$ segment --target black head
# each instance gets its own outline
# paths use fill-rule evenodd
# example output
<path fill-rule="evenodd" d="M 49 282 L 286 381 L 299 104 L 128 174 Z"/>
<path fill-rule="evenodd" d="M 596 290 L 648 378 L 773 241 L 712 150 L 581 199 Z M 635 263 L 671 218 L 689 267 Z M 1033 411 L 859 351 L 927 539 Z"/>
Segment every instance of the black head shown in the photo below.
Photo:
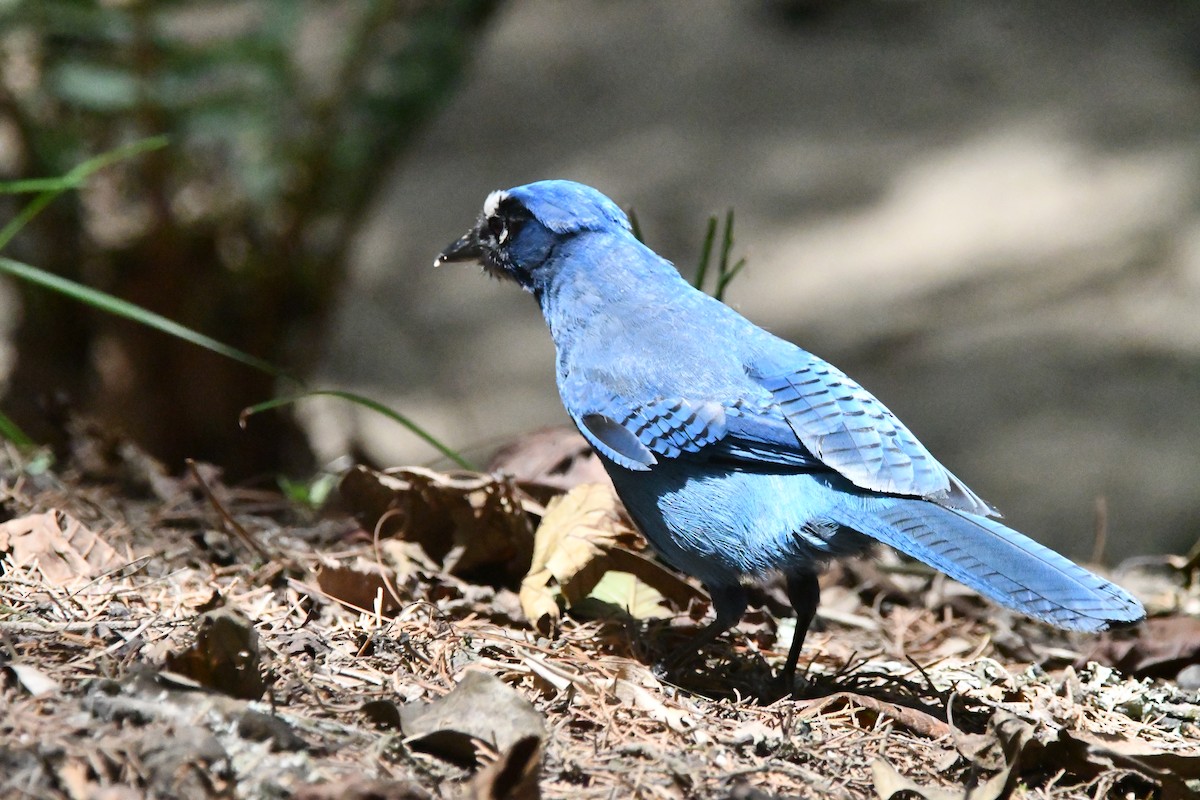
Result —
<path fill-rule="evenodd" d="M 435 266 L 453 262 L 479 262 L 488 274 L 501 279 L 519 280 L 513 244 L 517 235 L 534 218 L 528 209 L 516 198 L 503 191 L 496 191 L 489 194 L 476 226 L 442 251 L 435 261 Z"/>
<path fill-rule="evenodd" d="M 615 203 L 593 188 L 571 181 L 551 180 L 538 182 L 503 191 L 492 192 L 487 198 L 478 222 L 473 228 L 443 251 L 435 261 L 435 266 L 450 262 L 478 262 L 494 277 L 514 280 L 530 291 L 536 290 L 537 276 L 557 244 L 584 231 L 629 231 L 628 219 Z"/>

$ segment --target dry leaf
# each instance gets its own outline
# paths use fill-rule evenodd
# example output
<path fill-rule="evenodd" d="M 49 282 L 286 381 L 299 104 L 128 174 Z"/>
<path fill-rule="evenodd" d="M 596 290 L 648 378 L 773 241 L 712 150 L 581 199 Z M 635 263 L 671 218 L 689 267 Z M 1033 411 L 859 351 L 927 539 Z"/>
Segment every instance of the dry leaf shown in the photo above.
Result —
<path fill-rule="evenodd" d="M 954 735 L 956 728 L 925 711 L 896 704 L 870 695 L 847 691 L 841 691 L 830 695 L 809 700 L 798 701 L 797 705 L 802 717 L 824 714 L 846 707 L 885 716 L 911 731 L 931 739 L 935 739 Z"/>
<path fill-rule="evenodd" d="M 965 800 L 966 796 L 962 790 L 954 791 L 936 787 L 922 787 L 898 772 L 893 766 L 883 759 L 876 759 L 871 765 L 874 787 L 879 800 L 889 800 L 901 793 L 908 794 L 924 800 Z"/>
<path fill-rule="evenodd" d="M 1077 662 L 1076 667 L 1081 668 L 1092 661 L 1115 667 L 1122 672 L 1134 676 L 1173 679 L 1187 666 L 1200 663 L 1200 619 L 1183 615 L 1150 618 L 1131 630 L 1109 633 L 1101 637 L 1091 651 Z"/>
<path fill-rule="evenodd" d="M 556 581 L 564 596 L 573 589 L 577 599 L 582 599 L 599 580 L 604 572 L 593 563 L 603 555 L 602 545 L 614 542 L 617 535 L 615 527 L 621 524 L 612 490 L 597 484 L 585 484 L 550 502 L 535 535 L 532 562 L 528 573 L 522 581 L 519 595 L 522 607 L 529 620 L 539 627 L 544 627 L 546 620 L 552 624 L 559 616 L 558 597 L 560 593 L 552 584 Z"/>
<path fill-rule="evenodd" d="M 95 576 L 120 567 L 125 563 L 115 550 L 80 522 L 65 512 L 53 511 L 22 517 L 0 524 L 0 552 L 8 552 L 11 564 L 18 569 L 35 565 L 48 583 L 61 586 L 77 581 L 91 580 Z"/>
<path fill-rule="evenodd" d="M 541 739 L 535 736 L 528 736 L 519 740 L 495 762 L 482 769 L 471 782 L 470 795 L 471 800 L 537 800 L 541 797 L 538 778 L 541 761 Z"/>
<path fill-rule="evenodd" d="M 618 499 L 610 485 L 584 484 L 551 502 L 535 535 L 533 559 L 528 574 L 521 583 L 520 600 L 527 618 L 541 630 L 548 631 L 559 618 L 559 597 L 574 608 L 589 597 L 618 607 L 640 619 L 670 616 L 662 601 L 669 598 L 677 607 L 685 607 L 699 592 L 658 563 L 628 549 L 628 543 L 637 536 L 624 517 Z"/>
<path fill-rule="evenodd" d="M 271 752 L 299 752 L 307 749 L 307 744 L 289 723 L 279 716 L 262 712 L 248 708 L 240 714 L 237 720 L 237 734 L 246 741 L 268 742 Z"/>
<path fill-rule="evenodd" d="M 43 671 L 34 665 L 22 663 L 9 663 L 3 668 L 12 673 L 30 695 L 36 697 L 58 692 L 61 688 L 60 684 L 50 677 Z"/>
<path fill-rule="evenodd" d="M 1056 739 L 1045 743 L 1034 760 L 1048 766 L 1070 770 L 1079 775 L 1097 775 L 1115 769 L 1136 771 L 1161 787 L 1161 797 L 1169 799 L 1196 797 L 1184 781 L 1200 777 L 1200 747 L 1183 748 L 1168 750 L 1149 742 L 1128 738 L 1122 739 L 1098 736 L 1090 733 L 1061 729 Z"/>
<path fill-rule="evenodd" d="M 408 705 L 400 709 L 401 728 L 410 746 L 464 766 L 470 766 L 478 762 L 475 740 L 482 741 L 501 753 L 508 750 L 527 737 L 533 737 L 540 741 L 546 736 L 545 721 L 531 703 L 509 686 L 491 674 L 479 671 L 469 671 L 450 693 L 431 702 Z"/>
<path fill-rule="evenodd" d="M 65 760 L 56 768 L 55 773 L 65 792 L 66 796 L 74 800 L 81 798 L 92 798 L 101 796 L 89 775 L 90 771 L 89 766 L 85 760 L 72 758 Z"/>
<path fill-rule="evenodd" d="M 1102 736 L 1087 731 L 1067 729 L 1054 724 L 1033 724 L 1013 714 L 1000 712 L 990 721 L 988 734 L 958 737 L 957 745 L 962 754 L 984 769 L 995 765 L 997 744 L 1002 751 L 1006 770 L 1012 770 L 1019 758 L 1022 769 L 1028 771 L 1032 768 L 1061 769 L 1087 780 L 1115 769 L 1135 771 L 1161 787 L 1163 798 L 1193 797 L 1184 781 L 1200 777 L 1200 746 L 1189 745 L 1169 747 L 1163 742 L 1152 742 L 1136 738 L 1136 734 L 1125 736 Z"/>
<path fill-rule="evenodd" d="M 69 463 L 88 481 L 98 483 L 115 482 L 135 496 L 155 497 L 163 501 L 170 501 L 180 494 L 182 481 L 171 477 L 165 465 L 132 440 L 97 420 L 76 415 L 72 413 L 65 425 L 68 436 Z"/>
<path fill-rule="evenodd" d="M 389 616 L 393 615 L 399 608 L 393 577 L 380 565 L 358 558 L 351 564 L 323 563 L 316 577 L 317 586 L 329 597 L 350 607 L 368 612 L 376 611 L 376 602 L 380 604 L 379 613 Z"/>
<path fill-rule="evenodd" d="M 631 551 L 622 543 L 618 546 L 609 548 L 606 552 L 606 558 L 610 569 L 631 574 L 637 577 L 645 586 L 660 595 L 676 609 L 687 609 L 693 600 L 704 599 L 704 594 L 689 582 L 667 568 L 661 563 L 640 552 Z M 638 615 L 634 613 L 634 617 L 643 618 Z"/>
<path fill-rule="evenodd" d="M 382 537 L 397 537 L 420 545 L 430 560 L 457 577 L 474 577 L 494 585 L 515 586 L 528 569 L 533 543 L 532 524 L 513 483 L 485 474 L 464 472 L 450 474 L 414 467 L 379 472 L 360 465 L 346 472 L 339 487 L 344 502 L 367 531 L 378 531 Z"/>
<path fill-rule="evenodd" d="M 175 671 L 207 687 L 235 697 L 258 700 L 266 688 L 259 671 L 259 648 L 258 635 L 250 621 L 235 609 L 226 607 L 207 612 L 200 617 L 196 641 L 181 653 L 168 655 L 166 661 L 168 669 Z"/>
<path fill-rule="evenodd" d="M 622 701 L 646 712 L 651 718 L 663 723 L 673 730 L 679 732 L 685 732 L 695 728 L 697 724 L 693 717 L 681 709 L 669 706 L 662 699 L 662 685 L 647 671 L 639 670 L 637 675 L 626 665 L 621 668 L 610 686 L 611 691 Z"/>
<path fill-rule="evenodd" d="M 548 502 L 554 496 L 586 483 L 609 483 L 609 479 L 600 461 L 588 443 L 573 427 L 559 426 L 532 431 L 496 452 L 487 466 L 488 473 L 501 473 L 511 476 L 521 484 L 523 489 L 533 492 L 543 502 Z"/>
<path fill-rule="evenodd" d="M 401 539 L 387 539 L 380 542 L 378 548 L 383 562 L 394 571 L 394 582 L 401 583 L 405 578 L 422 571 L 432 575 L 440 571 L 440 566 L 430 559 L 428 555 L 418 543 Z"/>
<path fill-rule="evenodd" d="M 627 572 L 611 570 L 606 572 L 584 601 L 577 601 L 571 604 L 575 609 L 579 609 L 582 603 L 589 600 L 620 609 L 637 619 L 658 619 L 670 617 L 672 612 L 667 608 L 665 599 L 661 593 L 641 580 L 637 576 Z"/>
<path fill-rule="evenodd" d="M 991 732 L 1003 753 L 1003 765 L 995 775 L 978 785 L 962 790 L 949 790 L 932 787 L 921 787 L 901 775 L 888 763 L 881 759 L 871 763 L 876 792 L 881 800 L 890 800 L 899 792 L 910 792 L 925 800 L 1002 800 L 1010 795 L 1016 783 L 1017 769 L 1022 753 L 1031 739 L 1031 731 L 1028 725 L 1007 725 L 1002 721 L 993 723 Z"/>
<path fill-rule="evenodd" d="M 615 494 L 611 488 L 598 484 L 585 484 L 550 502 L 541 523 L 536 532 L 531 567 L 521 584 L 520 599 L 525 614 L 534 624 L 543 627 L 547 621 L 553 623 L 559 617 L 558 598 L 560 594 L 570 600 L 582 600 L 599 582 L 608 566 L 602 560 L 606 549 L 628 530 L 619 513 Z"/>

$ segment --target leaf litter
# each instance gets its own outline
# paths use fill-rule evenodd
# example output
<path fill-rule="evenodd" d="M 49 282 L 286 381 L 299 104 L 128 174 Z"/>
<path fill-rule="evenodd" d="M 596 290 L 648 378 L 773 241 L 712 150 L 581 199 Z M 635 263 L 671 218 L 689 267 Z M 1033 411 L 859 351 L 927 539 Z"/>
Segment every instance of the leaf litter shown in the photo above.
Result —
<path fill-rule="evenodd" d="M 709 604 L 696 584 L 665 567 L 644 549 L 606 484 L 572 482 L 597 478 L 570 437 L 542 433 L 542 440 L 507 448 L 518 475 L 354 467 L 341 480 L 339 508 L 316 513 L 272 491 L 229 486 L 206 464 L 175 478 L 130 445 L 91 449 L 56 475 L 6 449 L 0 452 L 0 796 L 87 797 L 507 798 L 580 797 L 824 798 L 1191 797 L 1200 785 L 1200 705 L 1195 644 L 1200 591 L 1180 558 L 1146 559 L 1119 577 L 1145 600 L 1153 616 L 1146 626 L 1097 638 L 1062 634 L 998 609 L 959 586 L 891 555 L 835 565 L 822 579 L 824 602 L 803 656 L 808 666 L 793 698 L 773 680 L 791 635 L 786 600 L 776 585 L 763 588 L 741 626 L 664 679 L 653 670 L 656 662 L 704 623 Z"/>

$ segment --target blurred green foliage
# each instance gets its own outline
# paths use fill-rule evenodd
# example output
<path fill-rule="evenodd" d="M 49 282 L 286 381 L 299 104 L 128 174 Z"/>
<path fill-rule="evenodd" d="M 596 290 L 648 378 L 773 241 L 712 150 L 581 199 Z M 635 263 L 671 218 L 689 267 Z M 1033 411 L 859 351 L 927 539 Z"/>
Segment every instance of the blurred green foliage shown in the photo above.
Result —
<path fill-rule="evenodd" d="M 12 241 L 7 254 L 100 289 L 303 375 L 316 359 L 323 327 L 344 278 L 349 248 L 374 198 L 413 136 L 449 95 L 496 0 L 190 0 L 0 0 L 0 179 L 29 179 L 64 174 L 89 156 L 148 136 L 167 134 L 172 146 L 108 169 L 91 179 L 72 200 L 59 200 Z M 304 442 L 283 417 L 239 432 L 237 411 L 274 394 L 273 380 L 139 326 L 70 306 L 68 300 L 22 286 L 23 321 L 16 334 L 17 364 L 7 390 L 14 418 L 41 440 L 53 432 L 36 430 L 46 415 L 32 401 L 66 393 L 70 404 L 132 435 L 155 454 L 175 463 L 187 457 L 214 460 L 238 474 L 277 469 L 304 459 Z"/>

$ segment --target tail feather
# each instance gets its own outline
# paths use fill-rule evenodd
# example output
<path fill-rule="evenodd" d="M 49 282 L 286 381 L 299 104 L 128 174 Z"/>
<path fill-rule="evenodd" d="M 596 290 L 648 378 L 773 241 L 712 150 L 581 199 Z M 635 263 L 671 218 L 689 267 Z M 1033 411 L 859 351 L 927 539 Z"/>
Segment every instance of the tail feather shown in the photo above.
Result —
<path fill-rule="evenodd" d="M 849 515 L 838 522 L 868 535 L 939 570 L 1001 604 L 1064 629 L 1093 632 L 1137 622 L 1146 616 L 1141 604 L 1120 587 L 1088 571 L 1046 547 L 992 519 L 914 499 L 888 498 L 887 504 Z"/>

